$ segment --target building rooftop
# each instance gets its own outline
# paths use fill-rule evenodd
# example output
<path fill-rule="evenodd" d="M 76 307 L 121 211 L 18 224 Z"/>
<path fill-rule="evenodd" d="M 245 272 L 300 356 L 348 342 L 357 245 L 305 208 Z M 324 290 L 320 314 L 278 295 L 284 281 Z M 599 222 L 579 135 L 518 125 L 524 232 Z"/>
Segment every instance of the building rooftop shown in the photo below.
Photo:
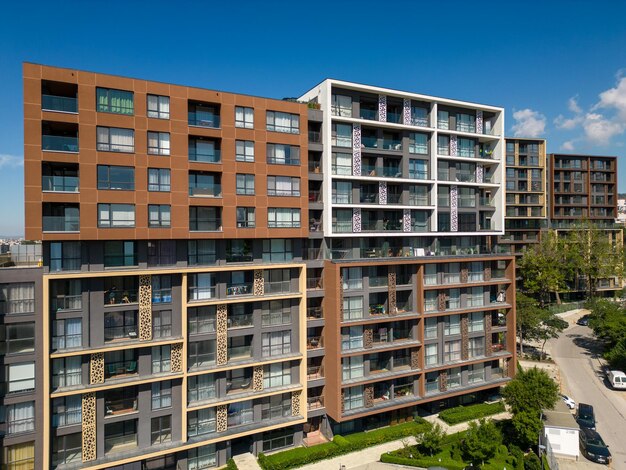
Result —
<path fill-rule="evenodd" d="M 544 427 L 562 428 L 569 429 L 580 429 L 574 417 L 563 401 L 559 398 L 554 410 L 543 410 L 544 420 Z"/>

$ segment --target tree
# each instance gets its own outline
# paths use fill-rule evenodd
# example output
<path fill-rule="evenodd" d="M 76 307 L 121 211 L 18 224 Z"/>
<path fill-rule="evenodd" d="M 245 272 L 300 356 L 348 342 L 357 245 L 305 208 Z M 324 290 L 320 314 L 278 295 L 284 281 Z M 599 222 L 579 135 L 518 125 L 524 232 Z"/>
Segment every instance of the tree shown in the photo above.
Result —
<path fill-rule="evenodd" d="M 616 303 L 601 299 L 597 299 L 587 303 L 587 306 L 592 313 L 590 319 L 589 325 L 592 329 L 595 336 L 603 341 L 609 350 L 619 343 L 622 339 L 626 338 L 626 309 L 621 307 Z"/>
<path fill-rule="evenodd" d="M 535 367 L 528 369 L 519 371 L 516 376 L 503 390 L 502 394 L 506 403 L 510 406 L 514 414 L 524 411 L 528 411 L 535 412 L 539 417 L 539 412 L 544 409 L 552 409 L 558 399 L 558 386 L 549 376 L 545 371 Z"/>
<path fill-rule="evenodd" d="M 478 466 L 484 462 L 494 457 L 498 449 L 502 442 L 502 434 L 491 420 L 482 419 L 478 422 L 474 421 L 470 422 L 468 428 L 460 446 L 464 459 L 470 461 L 473 465 Z"/>
<path fill-rule="evenodd" d="M 588 220 L 584 220 L 569 231 L 564 241 L 565 245 L 566 263 L 574 273 L 573 281 L 576 282 L 580 278 L 584 278 L 587 298 L 592 299 L 596 295 L 599 280 L 614 277 L 620 277 L 624 269 L 624 259 L 623 246 L 610 238 L 610 233 L 598 227 Z"/>
<path fill-rule="evenodd" d="M 543 423 L 540 416 L 541 411 L 533 410 L 522 410 L 514 414 L 511 421 L 512 425 L 515 430 L 516 442 L 522 449 L 527 449 L 536 443 L 543 427 Z"/>
<path fill-rule="evenodd" d="M 542 470 L 542 465 L 541 461 L 537 455 L 533 452 L 530 452 L 529 454 L 524 457 L 524 470 Z"/>
<path fill-rule="evenodd" d="M 542 307 L 550 302 L 550 294 L 554 293 L 560 304 L 559 293 L 565 286 L 567 272 L 562 241 L 558 237 L 555 232 L 551 231 L 544 235 L 539 243 L 524 251 L 522 256 L 518 263 L 519 270 L 523 283 L 524 291 L 536 297 Z"/>
<path fill-rule="evenodd" d="M 520 348 L 520 354 L 523 354 L 523 340 L 525 339 L 530 340 L 537 339 L 541 322 L 542 314 L 542 310 L 534 299 L 520 292 L 516 292 L 516 329 L 519 340 Z"/>
<path fill-rule="evenodd" d="M 443 440 L 445 434 L 441 426 L 438 424 L 432 425 L 430 422 L 428 426 L 423 432 L 417 434 L 416 437 L 417 447 L 420 452 L 432 456 L 442 450 L 441 449 Z"/>
<path fill-rule="evenodd" d="M 543 359 L 544 355 L 544 350 L 547 340 L 557 338 L 564 329 L 568 327 L 568 323 L 560 317 L 547 310 L 543 310 L 542 320 L 538 330 L 538 340 L 542 341 L 541 356 Z"/>

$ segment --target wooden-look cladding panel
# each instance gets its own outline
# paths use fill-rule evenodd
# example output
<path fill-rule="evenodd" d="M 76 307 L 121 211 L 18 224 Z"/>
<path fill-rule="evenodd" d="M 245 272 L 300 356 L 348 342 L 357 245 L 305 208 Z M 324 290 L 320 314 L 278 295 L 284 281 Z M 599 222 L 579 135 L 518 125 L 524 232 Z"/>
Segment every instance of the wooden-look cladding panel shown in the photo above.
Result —
<path fill-rule="evenodd" d="M 60 240 L 209 238 L 305 238 L 308 234 L 308 162 L 307 108 L 305 104 L 222 92 L 24 63 L 24 134 L 26 233 L 27 239 Z M 41 161 L 79 163 L 80 193 L 42 193 Z M 42 233 L 42 202 L 80 203 L 80 233 Z M 41 151 L 42 120 L 78 124 L 80 153 Z M 78 115 L 41 110 L 42 79 L 78 85 Z M 96 125 L 135 129 L 135 153 L 104 152 L 96 150 Z M 97 164 L 135 167 L 135 191 L 97 190 L 96 168 Z M 120 203 L 135 204 L 135 227 L 127 229 L 97 228 L 97 203 Z M 96 112 L 96 86 L 134 92 L 134 115 L 130 116 L 100 112 Z M 221 174 L 222 198 L 188 196 L 188 173 L 191 169 Z M 189 232 L 189 206 L 210 206 L 222 208 L 222 232 Z M 188 161 L 188 140 L 190 136 L 216 138 L 219 142 L 222 163 L 201 163 Z M 211 103 L 219 106 L 220 129 L 188 126 L 188 101 Z M 268 109 L 300 115 L 300 134 L 266 131 L 266 113 Z M 285 165 L 267 164 L 266 149 L 268 142 L 300 146 L 300 165 Z M 267 228 L 267 207 L 300 208 L 301 228 Z M 300 197 L 276 197 L 267 195 L 267 175 L 300 177 Z M 148 168 L 171 168 L 171 192 L 147 192 Z M 148 228 L 147 204 L 171 204 L 171 228 Z M 147 118 L 147 94 L 170 96 L 170 120 Z M 170 132 L 170 156 L 147 155 L 147 135 L 148 131 Z M 251 140 L 255 142 L 255 162 L 235 162 L 235 140 Z M 236 211 L 237 207 L 256 207 L 256 228 L 240 229 L 236 228 Z M 236 194 L 236 173 L 255 174 L 255 196 L 242 196 Z M 253 107 L 255 129 L 235 128 L 235 106 Z"/>

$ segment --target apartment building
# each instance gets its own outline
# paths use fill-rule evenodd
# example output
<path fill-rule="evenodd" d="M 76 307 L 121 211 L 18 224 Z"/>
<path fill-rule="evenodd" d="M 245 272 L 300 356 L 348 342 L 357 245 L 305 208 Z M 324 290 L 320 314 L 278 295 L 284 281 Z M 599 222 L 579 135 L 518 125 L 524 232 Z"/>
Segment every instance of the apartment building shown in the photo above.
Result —
<path fill-rule="evenodd" d="M 306 419 L 306 270 L 302 260 L 303 241 L 309 232 L 301 220 L 307 213 L 307 158 L 307 107 L 302 104 L 29 64 L 24 65 L 26 238 L 43 242 L 40 346 L 42 375 L 36 389 L 41 395 L 41 442 L 35 445 L 42 463 L 35 468 L 201 468 L 224 465 L 231 453 L 241 450 L 256 452 L 299 442 Z"/>
<path fill-rule="evenodd" d="M 508 246 L 513 254 L 520 256 L 524 249 L 540 241 L 542 230 L 548 229 L 548 172 L 546 152 L 546 141 L 542 139 L 506 138 L 506 200 L 505 233 L 498 241 L 504 246 Z"/>
<path fill-rule="evenodd" d="M 327 436 L 332 432 L 349 432 L 411 419 L 418 409 L 472 400 L 478 394 L 491 392 L 515 374 L 514 257 L 500 253 L 495 240 L 504 232 L 504 112 L 500 108 L 327 79 L 299 98 L 321 108 L 310 112 L 309 169 L 309 252 L 309 257 L 308 324 L 309 416 L 305 440 L 319 428 Z"/>
<path fill-rule="evenodd" d="M 24 468 L 196 469 L 224 465 L 230 456 L 243 452 L 266 452 L 303 443 L 311 445 L 341 433 L 412 419 L 421 409 L 469 402 L 492 393 L 515 374 L 515 260 L 496 244 L 505 229 L 504 109 L 327 79 L 296 100 L 276 100 L 25 63 L 24 78 L 26 239 L 42 240 L 43 267 L 33 271 L 35 344 L 19 361 L 35 362 L 36 393 L 29 388 L 5 394 L 10 403 L 33 401 L 38 434 L 5 435 L 4 463 L 35 459 Z M 0 287 L 21 280 L 1 271 Z M 22 321 L 7 311 L 4 322 Z M 6 303 L 20 298 L 1 293 Z"/>

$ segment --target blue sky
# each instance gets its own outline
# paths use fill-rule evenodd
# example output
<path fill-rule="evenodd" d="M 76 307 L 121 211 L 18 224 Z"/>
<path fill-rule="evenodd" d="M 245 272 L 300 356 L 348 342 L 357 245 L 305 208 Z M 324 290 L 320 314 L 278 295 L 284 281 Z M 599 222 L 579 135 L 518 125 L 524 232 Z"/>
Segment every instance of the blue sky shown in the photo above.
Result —
<path fill-rule="evenodd" d="M 27 61 L 277 98 L 296 96 L 328 77 L 501 106 L 505 106 L 507 135 L 538 136 L 548 138 L 548 151 L 618 155 L 625 154 L 626 116 L 626 2 L 556 1 L 352 1 L 197 1 L 58 1 L 4 2 L 0 22 L 0 234 L 23 233 L 23 135 L 21 63 Z M 626 159 L 620 158 L 619 189 L 626 192 Z"/>

